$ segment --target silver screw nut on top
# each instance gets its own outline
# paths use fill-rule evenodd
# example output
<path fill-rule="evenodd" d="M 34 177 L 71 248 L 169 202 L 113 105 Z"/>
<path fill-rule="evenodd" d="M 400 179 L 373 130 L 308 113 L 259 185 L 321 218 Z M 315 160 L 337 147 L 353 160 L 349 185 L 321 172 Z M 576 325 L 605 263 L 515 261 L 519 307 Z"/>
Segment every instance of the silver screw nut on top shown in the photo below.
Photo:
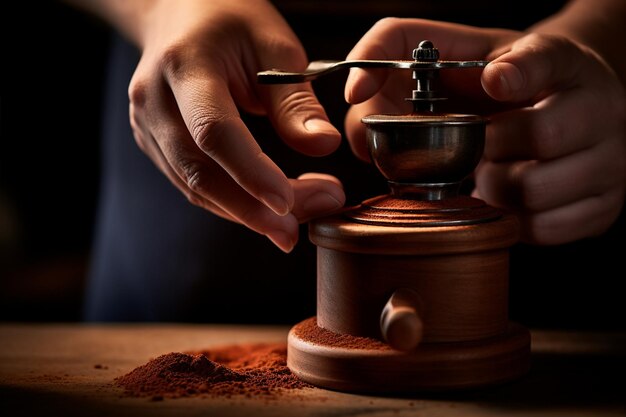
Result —
<path fill-rule="evenodd" d="M 413 59 L 419 62 L 435 62 L 439 60 L 439 52 L 437 48 L 435 48 L 432 42 L 428 40 L 424 40 L 419 43 L 418 48 L 413 50 Z"/>

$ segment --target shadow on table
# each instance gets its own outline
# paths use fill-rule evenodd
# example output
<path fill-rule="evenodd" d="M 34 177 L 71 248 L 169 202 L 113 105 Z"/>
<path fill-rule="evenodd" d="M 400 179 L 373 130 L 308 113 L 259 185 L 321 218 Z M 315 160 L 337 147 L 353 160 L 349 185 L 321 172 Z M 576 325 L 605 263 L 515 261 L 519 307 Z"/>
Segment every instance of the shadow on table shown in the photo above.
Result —
<path fill-rule="evenodd" d="M 530 372 L 518 380 L 498 386 L 452 394 L 439 394 L 431 395 L 427 398 L 456 402 L 469 402 L 483 405 L 488 408 L 501 409 L 503 413 L 510 411 L 548 411 L 552 409 L 619 410 L 626 411 L 626 393 L 624 379 L 626 368 L 626 352 L 607 355 L 581 354 L 543 353 L 533 354 Z"/>

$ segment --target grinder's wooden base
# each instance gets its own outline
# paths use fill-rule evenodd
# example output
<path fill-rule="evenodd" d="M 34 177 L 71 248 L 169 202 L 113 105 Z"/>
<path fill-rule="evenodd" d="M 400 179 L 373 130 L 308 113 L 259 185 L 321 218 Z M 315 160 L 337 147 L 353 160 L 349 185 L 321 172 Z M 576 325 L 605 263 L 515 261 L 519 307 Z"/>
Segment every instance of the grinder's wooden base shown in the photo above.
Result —
<path fill-rule="evenodd" d="M 530 358 L 530 334 L 524 327 L 510 322 L 506 332 L 496 337 L 468 342 L 440 343 L 423 343 L 415 351 L 403 352 L 390 349 L 348 348 L 323 340 L 315 340 L 304 331 L 298 331 L 312 324 L 305 320 L 292 328 L 288 337 L 288 366 L 292 372 L 305 381 L 320 387 L 341 391 L 371 393 L 401 393 L 421 391 L 436 391 L 474 388 L 508 381 L 519 377 L 528 371 Z"/>

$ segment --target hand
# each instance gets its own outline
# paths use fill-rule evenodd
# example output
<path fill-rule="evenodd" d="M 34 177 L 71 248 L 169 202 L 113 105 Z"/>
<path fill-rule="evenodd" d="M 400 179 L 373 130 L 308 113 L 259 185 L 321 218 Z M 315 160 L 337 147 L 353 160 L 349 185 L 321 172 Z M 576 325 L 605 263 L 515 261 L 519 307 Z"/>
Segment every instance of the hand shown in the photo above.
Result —
<path fill-rule="evenodd" d="M 538 244 L 560 244 L 604 233 L 618 217 L 624 203 L 626 176 L 626 160 L 625 101 L 623 87 L 611 68 L 594 52 L 565 38 L 534 34 L 524 36 L 520 33 L 411 19 L 389 19 L 376 24 L 354 48 L 350 55 L 350 59 L 397 59 L 408 56 L 414 44 L 405 44 L 404 38 L 416 43 L 423 39 L 431 39 L 446 59 L 488 59 L 493 61 L 483 70 L 481 80 L 484 92 L 479 91 L 461 75 L 444 79 L 452 91 L 459 90 L 476 109 L 489 108 L 490 120 L 487 129 L 484 157 L 475 174 L 476 188 L 473 194 L 492 205 L 517 212 L 522 224 L 522 241 Z M 358 121 L 366 114 L 388 112 L 413 89 L 405 84 L 401 88 L 386 74 L 361 71 L 351 73 L 346 86 L 346 99 L 352 103 L 362 103 L 351 107 L 346 120 L 346 132 L 355 153 L 366 159 L 363 128 Z"/>
<path fill-rule="evenodd" d="M 240 117 L 239 109 L 252 113 L 267 115 L 283 140 L 294 149 L 312 156 L 328 154 L 337 148 L 341 139 L 339 133 L 330 123 L 309 84 L 266 86 L 256 84 L 256 72 L 269 68 L 304 69 L 308 59 L 297 38 L 277 11 L 266 1 L 188 0 L 183 2 L 157 1 L 139 22 L 138 41 L 142 49 L 142 56 L 129 86 L 131 124 L 138 145 L 189 201 L 222 217 L 242 224 L 266 236 L 285 252 L 289 252 L 298 240 L 298 223 L 339 208 L 344 204 L 345 196 L 339 180 L 325 175 L 309 174 L 297 179 L 288 179 L 280 169 L 262 150 Z"/>

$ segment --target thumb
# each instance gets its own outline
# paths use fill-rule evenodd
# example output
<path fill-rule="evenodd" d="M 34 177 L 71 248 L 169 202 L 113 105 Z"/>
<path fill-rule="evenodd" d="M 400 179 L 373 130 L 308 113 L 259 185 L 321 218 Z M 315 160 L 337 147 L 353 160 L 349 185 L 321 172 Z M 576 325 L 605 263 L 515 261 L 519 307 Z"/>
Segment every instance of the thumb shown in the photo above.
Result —
<path fill-rule="evenodd" d="M 530 34 L 514 42 L 509 50 L 495 59 L 484 68 L 481 81 L 484 89 L 492 98 L 500 101 L 521 102 L 540 99 L 559 89 L 565 89 L 576 86 L 584 75 L 584 69 L 581 64 L 583 53 L 575 44 L 564 38 L 546 35 Z"/>
<path fill-rule="evenodd" d="M 311 156 L 323 156 L 331 153 L 338 148 L 341 140 L 341 134 L 330 122 L 326 113 L 313 91 L 309 83 L 261 86 L 267 113 L 274 127 L 282 139 L 295 150 Z"/>
<path fill-rule="evenodd" d="M 496 47 L 507 40 L 517 36 L 513 31 L 501 29 L 485 29 L 454 23 L 442 22 L 422 19 L 389 17 L 380 20 L 363 36 L 348 55 L 348 59 L 388 59 L 393 60 L 411 57 L 413 49 L 417 47 L 420 41 L 427 39 L 432 41 L 439 50 L 441 57 L 450 60 L 472 60 L 481 59 Z M 381 89 L 389 76 L 389 71 L 378 71 L 359 69 L 351 69 L 350 75 L 347 80 L 344 93 L 346 100 L 352 104 L 360 103 L 369 99 Z"/>

